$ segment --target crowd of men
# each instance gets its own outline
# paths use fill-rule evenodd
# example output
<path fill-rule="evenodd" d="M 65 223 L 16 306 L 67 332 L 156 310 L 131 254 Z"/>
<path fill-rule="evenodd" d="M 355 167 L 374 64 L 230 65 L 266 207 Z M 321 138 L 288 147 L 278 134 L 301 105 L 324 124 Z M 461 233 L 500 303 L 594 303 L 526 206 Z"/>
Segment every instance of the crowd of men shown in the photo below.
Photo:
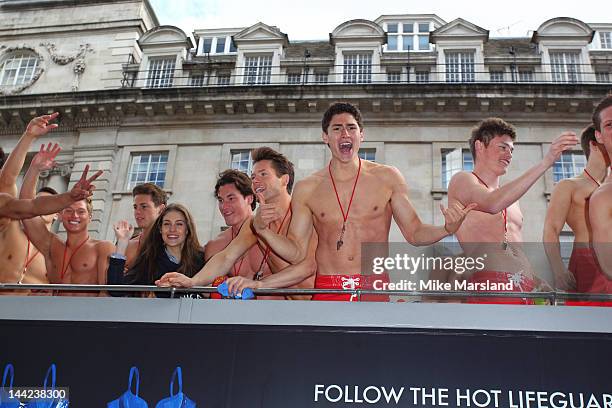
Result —
<path fill-rule="evenodd" d="M 134 219 L 139 234 L 128 221 L 118 221 L 114 226 L 116 242 L 91 239 L 87 230 L 92 217 L 91 195 L 99 172 L 88 178 L 88 167 L 69 193 L 59 194 L 48 187 L 35 191 L 40 172 L 51 169 L 60 150 L 57 145 L 44 145 L 32 160 L 18 195 L 16 181 L 32 142 L 57 127 L 54 113 L 33 119 L 0 171 L 0 283 L 138 284 L 168 287 L 218 286 L 225 281 L 229 294 L 237 294 L 248 288 L 372 289 L 376 282 L 390 282 L 389 273 L 368 273 L 362 262 L 376 255 L 386 255 L 392 217 L 408 244 L 416 246 L 431 245 L 454 233 L 466 256 L 487 258 L 484 267 L 461 276 L 472 283 L 511 283 L 510 291 L 524 292 L 547 290 L 549 284 L 534 271 L 522 247 L 523 214 L 518 201 L 561 155 L 580 143 L 588 161 L 582 174 L 559 182 L 553 191 L 545 222 L 543 238 L 557 290 L 612 294 L 612 177 L 608 170 L 612 153 L 612 95 L 598 103 L 591 122 L 579 139 L 574 132 L 564 132 L 553 141 L 543 159 L 514 179 L 499 183 L 511 164 L 516 136 L 515 128 L 500 118 L 487 118 L 474 127 L 469 143 L 474 162 L 474 171 L 460 171 L 452 177 L 448 189 L 448 208 L 440 206 L 445 224 L 436 226 L 422 222 L 409 199 L 408 183 L 397 168 L 360 159 L 358 153 L 365 134 L 361 112 L 352 104 L 340 102 L 332 104 L 322 118 L 322 140 L 332 152 L 329 165 L 294 184 L 294 165 L 282 154 L 265 146 L 252 151 L 253 168 L 251 176 L 233 169 L 220 173 L 214 191 L 220 212 L 228 228 L 202 247 L 189 209 L 177 203 L 169 204 L 165 192 L 154 184 L 140 184 L 133 189 Z M 568 269 L 562 261 L 558 241 L 565 223 L 574 231 L 574 246 Z M 355 300 L 354 293 L 314 294 L 313 300 Z M 66 240 L 51 231 L 51 225 L 58 216 L 66 232 Z M 389 301 L 385 295 L 371 295 L 360 300 Z M 107 292 L 63 292 L 59 294 L 103 295 Z M 364 243 L 373 244 L 377 253 L 368 253 Z M 532 303 L 527 299 L 514 299 L 514 303 Z M 291 299 L 310 299 L 302 294 Z M 259 297 L 267 300 L 284 297 Z"/>

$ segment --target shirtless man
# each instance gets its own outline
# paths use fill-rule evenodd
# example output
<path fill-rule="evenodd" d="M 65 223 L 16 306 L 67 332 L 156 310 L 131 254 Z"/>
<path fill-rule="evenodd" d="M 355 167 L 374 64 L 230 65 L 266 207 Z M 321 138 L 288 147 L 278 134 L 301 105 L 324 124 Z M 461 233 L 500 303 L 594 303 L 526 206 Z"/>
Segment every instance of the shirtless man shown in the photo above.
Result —
<path fill-rule="evenodd" d="M 598 143 L 595 137 L 595 127 L 591 125 L 582 132 L 581 143 L 583 151 L 587 159 L 587 163 L 583 173 L 575 177 L 562 180 L 554 187 L 548 208 L 544 225 L 543 238 L 546 253 L 552 266 L 555 278 L 555 286 L 557 290 L 571 291 L 576 290 L 580 293 L 591 292 L 593 284 L 601 273 L 590 244 L 592 240 L 589 219 L 589 200 L 591 195 L 601 184 L 605 178 L 610 161 L 604 146 Z M 566 222 L 574 233 L 574 242 L 573 249 L 569 264 L 569 273 L 565 268 L 560 255 L 559 236 Z"/>
<path fill-rule="evenodd" d="M 126 221 L 120 221 L 114 225 L 114 228 L 117 239 L 117 244 L 116 253 L 125 256 L 126 260 L 125 268 L 126 272 L 130 266 L 132 261 L 137 257 L 140 247 L 160 213 L 163 211 L 167 204 L 167 194 L 159 187 L 152 183 L 143 183 L 135 186 L 132 191 L 133 201 L 133 213 L 137 227 L 142 231 L 138 235 L 133 237 L 134 228 Z M 128 240 L 123 239 L 125 234 L 118 231 L 125 231 L 129 233 Z"/>
<path fill-rule="evenodd" d="M 87 229 L 91 220 L 93 208 L 91 198 L 87 197 L 66 206 L 60 213 L 60 218 L 67 233 L 67 238 L 66 242 L 47 229 L 43 220 L 39 218 L 23 219 L 23 225 L 27 236 L 44 257 L 47 271 L 47 276 L 50 283 L 76 284 L 105 284 L 109 255 L 113 252 L 115 247 L 111 242 L 91 239 Z M 20 194 L 21 198 L 31 198 L 34 194 L 34 190 L 40 171 L 49 169 L 53 167 L 54 152 L 41 150 L 34 158 L 24 180 Z M 93 179 L 99 176 L 101 172 L 96 173 L 92 178 L 87 179 L 88 165 L 81 178 L 76 184 L 80 189 L 89 190 Z M 86 292 L 62 292 L 61 295 L 99 296 L 104 293 Z"/>
<path fill-rule="evenodd" d="M 237 237 L 242 227 L 250 228 L 250 221 L 256 203 L 249 176 L 238 170 L 230 169 L 220 173 L 215 188 L 215 196 L 218 201 L 219 210 L 229 228 L 224 231 L 205 245 L 205 259 L 207 263 L 213 256 L 222 251 Z M 259 245 L 252 245 L 244 255 L 237 259 L 228 274 L 216 278 L 212 285 L 217 286 L 230 277 L 242 276 L 249 280 L 253 280 L 259 269 L 263 266 L 267 275 L 269 275 L 269 268 L 264 261 L 264 252 Z M 221 299 L 220 294 L 212 293 L 210 298 Z"/>
<path fill-rule="evenodd" d="M 363 160 L 358 157 L 359 148 L 364 136 L 361 114 L 356 107 L 348 103 L 335 103 L 325 112 L 322 122 L 322 140 L 330 149 L 332 158 L 328 166 L 299 182 L 296 186 L 292 201 L 293 217 L 287 238 L 269 226 L 270 221 L 278 218 L 278 210 L 275 204 L 268 201 L 258 209 L 253 224 L 258 234 L 282 257 L 291 263 L 299 263 L 308 253 L 307 241 L 315 229 L 319 239 L 316 249 L 317 274 L 314 287 L 325 289 L 372 289 L 377 281 L 387 281 L 389 276 L 366 274 L 362 277 L 362 243 L 380 243 L 387 245 L 392 216 L 406 240 L 413 245 L 426 245 L 436 242 L 457 230 L 472 207 L 457 206 L 447 209 L 441 208 L 445 218 L 445 226 L 435 226 L 422 223 L 408 198 L 408 187 L 402 174 L 395 168 Z M 356 300 L 352 295 L 315 295 L 312 300 Z M 387 296 L 374 296 L 365 300 L 388 300 Z"/>
<path fill-rule="evenodd" d="M 50 228 L 58 211 L 76 200 L 80 200 L 89 195 L 89 191 L 79 190 L 79 185 L 70 193 L 59 195 L 51 189 L 41 189 L 34 200 L 18 200 L 16 182 L 32 142 L 56 128 L 57 124 L 48 124 L 59 115 L 56 113 L 35 118 L 30 121 L 24 133 L 6 161 L 4 162 L 0 172 L 0 282 L 5 283 L 48 284 L 44 260 L 40 255 L 37 248 L 27 239 L 17 218 L 26 217 L 40 216 L 46 228 Z M 53 153 L 53 159 L 60 151 L 58 147 L 49 145 L 46 150 Z M 0 294 L 28 294 L 28 291 L 4 291 Z"/>
<path fill-rule="evenodd" d="M 500 118 L 489 118 L 481 122 L 474 128 L 469 142 L 475 165 L 472 172 L 462 171 L 452 177 L 448 189 L 449 205 L 456 204 L 477 203 L 476 211 L 470 213 L 456 235 L 466 255 L 474 258 L 486 255 L 485 269 L 466 276 L 469 282 L 481 285 L 513 283 L 513 291 L 530 292 L 542 283 L 535 276 L 521 248 L 523 218 L 518 201 L 548 168 L 552 166 L 562 153 L 576 145 L 578 140 L 574 132 L 565 132 L 555 139 L 543 160 L 526 171 L 519 177 L 500 186 L 500 177 L 506 173 L 512 159 L 516 134 L 513 127 Z M 534 303 L 528 299 L 489 299 L 482 303 Z"/>
<path fill-rule="evenodd" d="M 251 227 L 250 217 L 238 234 L 225 249 L 213 256 L 201 271 L 192 278 L 177 274 L 166 274 L 156 283 L 160 286 L 172 286 L 185 287 L 210 285 L 216 277 L 228 274 L 242 255 L 253 248 L 263 248 L 265 262 L 254 263 L 256 267 L 254 276 L 235 276 L 227 280 L 230 293 L 241 293 L 244 288 L 312 288 L 316 265 L 313 258 L 316 238 L 310 240 L 310 256 L 297 265 L 291 266 L 274 252 L 267 249 L 266 245 L 256 235 Z M 253 165 L 252 183 L 259 199 L 277 204 L 278 215 L 270 222 L 270 228 L 281 234 L 285 235 L 292 218 L 290 193 L 292 189 L 294 178 L 293 164 L 281 154 L 267 147 L 263 147 L 252 151 Z M 269 268 L 272 273 L 266 276 L 264 267 Z M 292 299 L 306 299 L 309 297 L 291 296 Z"/>
<path fill-rule="evenodd" d="M 593 244 L 599 265 L 608 279 L 597 284 L 593 289 L 601 293 L 612 293 L 612 177 L 612 173 L 610 173 L 603 184 L 592 196 L 590 202 L 590 220 L 592 228 L 593 238 Z M 612 157 L 612 95 L 609 95 L 601 101 L 596 108 L 593 115 L 593 123 L 595 127 L 595 134 L 598 142 L 604 145 L 609 156 Z"/>

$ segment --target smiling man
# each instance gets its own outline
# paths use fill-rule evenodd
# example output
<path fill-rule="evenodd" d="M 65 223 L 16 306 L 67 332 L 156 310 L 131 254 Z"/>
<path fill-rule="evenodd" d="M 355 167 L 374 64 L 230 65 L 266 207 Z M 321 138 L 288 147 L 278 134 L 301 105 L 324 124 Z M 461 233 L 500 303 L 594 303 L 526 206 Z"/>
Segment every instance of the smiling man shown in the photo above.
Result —
<path fill-rule="evenodd" d="M 453 175 L 448 188 L 448 205 L 473 203 L 477 204 L 476 210 L 470 213 L 456 235 L 467 255 L 474 257 L 487 253 L 486 270 L 478 271 L 466 278 L 473 283 L 507 283 L 512 280 L 515 291 L 530 292 L 540 284 L 534 274 L 521 248 L 523 217 L 518 201 L 539 178 L 550 168 L 563 152 L 575 146 L 579 140 L 574 132 L 565 132 L 555 139 L 543 160 L 526 171 L 519 177 L 500 186 L 500 177 L 505 175 L 513 157 L 516 134 L 514 127 L 499 118 L 489 118 L 480 122 L 473 130 L 469 142 L 475 165 L 473 172 L 463 171 Z M 496 299 L 490 303 L 530 303 L 521 299 L 504 301 Z"/>
<path fill-rule="evenodd" d="M 92 217 L 93 207 L 91 198 L 87 197 L 71 204 L 60 212 L 60 218 L 67 235 L 66 241 L 62 240 L 58 235 L 48 230 L 45 221 L 40 217 L 31 218 L 22 220 L 25 233 L 29 239 L 44 257 L 47 271 L 47 276 L 50 283 L 79 284 L 105 284 L 109 255 L 114 251 L 114 245 L 108 241 L 90 239 L 88 228 Z M 34 196 L 35 188 L 40 171 L 49 169 L 53 167 L 52 158 L 58 153 L 41 150 L 34 158 L 24 179 L 20 194 L 20 198 L 30 199 Z M 85 190 L 89 190 L 89 186 L 95 177 L 99 176 L 100 172 L 87 180 L 88 165 L 82 175 L 76 185 Z M 103 294 L 95 292 L 63 292 L 60 294 L 70 296 L 97 296 Z"/>

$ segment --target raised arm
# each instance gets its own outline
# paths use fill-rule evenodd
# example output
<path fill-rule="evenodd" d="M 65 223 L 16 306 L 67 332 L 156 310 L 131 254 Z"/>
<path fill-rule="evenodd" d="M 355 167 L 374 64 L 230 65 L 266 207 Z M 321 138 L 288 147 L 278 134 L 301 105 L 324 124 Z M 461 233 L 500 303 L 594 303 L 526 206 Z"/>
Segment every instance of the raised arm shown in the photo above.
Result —
<path fill-rule="evenodd" d="M 566 269 L 561 257 L 560 248 L 559 237 L 564 226 L 571 206 L 572 192 L 572 182 L 568 180 L 564 180 L 559 182 L 553 191 L 547 211 L 544 224 L 543 235 L 544 249 L 552 268 L 555 279 L 555 288 L 562 290 L 568 290 L 575 289 L 576 282 L 574 276 Z"/>
<path fill-rule="evenodd" d="M 399 227 L 406 241 L 413 245 L 419 246 L 432 244 L 453 233 L 459 228 L 465 217 L 476 205 L 472 205 L 464 206 L 455 204 L 446 209 L 440 204 L 440 208 L 445 218 L 445 224 L 441 226 L 436 226 L 428 224 L 424 224 L 420 219 L 409 199 L 409 189 L 403 176 L 395 167 L 386 167 L 384 179 L 389 183 L 392 190 L 391 201 L 391 205 L 394 219 Z"/>
<path fill-rule="evenodd" d="M 592 195 L 589 201 L 589 205 L 590 211 L 589 215 L 592 228 L 593 245 L 597 258 L 597 260 L 604 274 L 610 279 L 612 279 L 612 207 L 610 204 L 612 201 L 612 184 L 606 183 Z"/>
<path fill-rule="evenodd" d="M 269 228 L 269 224 L 274 221 L 283 217 L 274 204 L 266 204 L 262 194 L 257 194 L 260 206 L 257 210 L 252 224 L 255 231 L 269 246 L 273 252 L 291 264 L 296 264 L 302 261 L 307 255 L 309 238 L 312 234 L 313 228 L 313 221 L 312 214 L 309 208 L 306 204 L 306 200 L 309 195 L 310 186 L 305 179 L 297 183 L 292 196 L 291 205 L 292 218 L 288 231 L 287 237 L 278 234 Z"/>
<path fill-rule="evenodd" d="M 57 144 L 52 147 L 50 143 L 46 149 L 41 145 L 41 150 L 34 158 L 28 171 L 20 192 L 20 200 L 12 200 L 6 203 L 0 210 L 0 216 L 18 219 L 30 218 L 42 215 L 53 214 L 58 212 L 75 202 L 82 200 L 92 195 L 95 188 L 91 183 L 103 173 L 99 171 L 91 177 L 87 179 L 87 173 L 90 167 L 87 165 L 80 179 L 74 186 L 71 191 L 67 193 L 49 196 L 42 196 L 34 199 L 36 184 L 40 170 L 47 169 L 53 167 L 53 159 L 59 151 Z"/>
<path fill-rule="evenodd" d="M 565 151 L 575 146 L 578 140 L 574 132 L 564 132 L 553 141 L 545 157 L 537 164 L 531 167 L 520 176 L 513 180 L 505 183 L 497 189 L 490 191 L 479 182 L 474 175 L 468 172 L 461 172 L 453 176 L 448 188 L 449 194 L 464 204 L 469 203 L 477 203 L 477 210 L 493 214 L 498 213 L 507 208 L 522 197 L 529 189 L 561 155 Z"/>
<path fill-rule="evenodd" d="M 180 273 L 172 272 L 164 274 L 160 279 L 155 282 L 156 286 L 165 287 L 171 286 L 178 287 L 208 286 L 219 276 L 227 275 L 236 261 L 252 247 L 258 241 L 246 222 L 239 233 L 224 250 L 218 253 L 208 260 L 203 268 L 191 278 Z"/>
<path fill-rule="evenodd" d="M 9 194 L 15 198 L 18 194 L 16 182 L 24 163 L 28 151 L 33 141 L 49 132 L 49 131 L 58 127 L 58 124 L 49 124 L 48 122 L 56 118 L 58 114 L 57 112 L 50 115 L 46 115 L 35 118 L 31 120 L 16 146 L 12 151 L 4 165 L 0 171 L 0 191 Z"/>

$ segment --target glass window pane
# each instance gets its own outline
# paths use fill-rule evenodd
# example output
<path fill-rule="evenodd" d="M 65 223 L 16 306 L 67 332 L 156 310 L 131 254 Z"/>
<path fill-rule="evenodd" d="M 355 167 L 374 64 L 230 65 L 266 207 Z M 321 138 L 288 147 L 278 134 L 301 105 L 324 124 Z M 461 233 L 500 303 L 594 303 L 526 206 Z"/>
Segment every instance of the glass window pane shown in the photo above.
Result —
<path fill-rule="evenodd" d="M 396 23 L 388 23 L 387 26 L 387 32 L 390 33 L 397 33 L 398 31 L 398 24 Z"/>
<path fill-rule="evenodd" d="M 418 26 L 419 32 L 422 33 L 428 33 L 429 31 L 429 23 L 419 23 Z"/>
<path fill-rule="evenodd" d="M 216 49 L 216 53 L 224 53 L 225 49 L 225 45 L 226 39 L 223 37 L 218 37 L 217 40 Z"/>
<path fill-rule="evenodd" d="M 205 38 L 203 41 L 203 52 L 205 53 L 209 53 L 211 52 L 212 38 Z"/>
<path fill-rule="evenodd" d="M 413 33 L 414 31 L 414 24 L 412 23 L 404 23 L 402 24 L 403 28 L 403 32 L 406 33 Z"/>
<path fill-rule="evenodd" d="M 388 37 L 387 50 L 388 50 L 392 51 L 397 50 L 398 42 L 398 36 L 394 35 L 388 35 Z"/>
<path fill-rule="evenodd" d="M 429 50 L 429 36 L 427 35 L 420 35 L 418 36 L 419 44 L 419 50 Z"/>
<path fill-rule="evenodd" d="M 402 50 L 407 51 L 413 50 L 413 36 L 409 35 L 403 35 L 402 38 Z"/>

